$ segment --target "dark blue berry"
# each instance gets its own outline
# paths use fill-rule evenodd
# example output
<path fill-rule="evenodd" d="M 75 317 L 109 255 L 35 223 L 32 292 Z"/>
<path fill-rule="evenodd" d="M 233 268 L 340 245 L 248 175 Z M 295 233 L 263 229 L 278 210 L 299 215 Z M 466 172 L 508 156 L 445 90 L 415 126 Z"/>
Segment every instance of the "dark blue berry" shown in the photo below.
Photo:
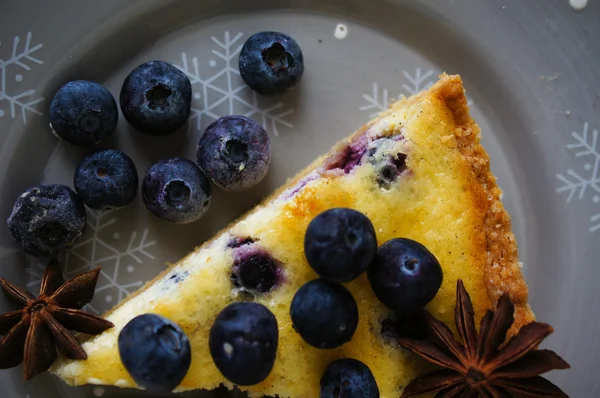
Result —
<path fill-rule="evenodd" d="M 330 363 L 322 377 L 320 383 L 320 398 L 379 398 L 380 394 L 376 381 L 370 369 L 362 362 L 358 360 L 349 358 L 343 358 Z"/>
<path fill-rule="evenodd" d="M 196 164 L 186 158 L 172 158 L 157 162 L 149 168 L 142 182 L 142 198 L 149 211 L 156 216 L 172 223 L 187 223 L 192 222 L 200 218 L 210 206 L 211 194 L 210 182 Z"/>
<path fill-rule="evenodd" d="M 138 385 L 152 392 L 170 392 L 178 386 L 188 372 L 191 362 L 191 347 L 187 336 L 179 326 L 170 320 L 161 316 L 153 314 L 142 314 L 129 321 L 121 331 L 118 338 L 118 344 L 121 361 L 131 376 Z"/>
<path fill-rule="evenodd" d="M 290 313 L 294 328 L 307 343 L 318 348 L 329 349 L 338 347 L 350 341 L 353 336 L 358 324 L 358 308 L 355 300 L 350 292 L 344 286 L 321 279 L 317 279 L 304 284 L 296 293 L 292 301 Z"/>
<path fill-rule="evenodd" d="M 252 187 L 264 178 L 268 170 L 271 156 L 269 137 L 264 128 L 254 121 L 244 116 L 226 116 L 218 119 L 210 125 L 200 139 L 197 149 L 197 162 L 211 180 L 218 186 L 228 191 L 240 191 Z"/>
<path fill-rule="evenodd" d="M 108 90 L 98 83 L 81 80 L 69 82 L 62 86 L 55 95 L 50 105 L 50 121 L 53 131 L 60 137 L 70 143 L 82 146 L 89 146 L 97 143 L 112 135 L 116 128 L 118 119 L 118 112 L 115 99 Z"/>
<path fill-rule="evenodd" d="M 192 93 L 191 84 L 187 76 L 173 65 L 163 61 L 149 61 L 137 67 L 128 75 L 123 84 L 120 95 L 120 106 L 126 120 L 136 129 L 148 135 L 159 136 L 170 134 L 182 127 L 186 122 L 190 114 Z"/>
<path fill-rule="evenodd" d="M 122 207 L 132 202 L 136 195 L 138 188 L 138 177 L 136 168 L 132 160 L 125 154 L 118 150 L 110 149 L 95 152 L 85 157 L 75 171 L 74 182 L 75 189 L 86 205 L 91 208 L 100 210 L 105 209 Z"/>
<path fill-rule="evenodd" d="M 240 75 L 249 87 L 262 95 L 282 94 L 296 85 L 301 79 L 304 69 L 303 54 L 297 42 L 289 36 L 279 32 L 261 32 L 253 35 L 247 40 L 240 51 L 239 64 Z"/>
<path fill-rule="evenodd" d="M 215 320 L 209 335 L 209 346 L 212 357 L 217 367 L 224 376 L 233 383 L 239 385 L 253 385 L 261 382 L 268 376 L 273 367 L 277 351 L 279 334 L 276 317 L 266 307 L 257 303 L 245 302 L 231 304 L 222 310 Z"/>
<path fill-rule="evenodd" d="M 381 302 L 391 309 L 401 312 L 406 312 L 420 309 L 433 299 L 442 284 L 443 276 L 442 268 L 433 254 L 423 245 L 410 239 L 396 238 L 384 243 L 378 250 L 376 259 L 368 271 L 369 281 L 374 292 Z"/>
<path fill-rule="evenodd" d="M 280 263 L 276 260 L 267 252 L 258 246 L 254 246 L 245 250 L 236 251 L 236 257 L 232 269 L 231 280 L 234 286 L 254 294 L 264 293 L 269 291 L 279 284 L 282 278 L 280 268 Z"/>
<path fill-rule="evenodd" d="M 334 208 L 321 213 L 314 218 L 309 225 L 305 234 L 304 245 L 305 254 L 309 264 L 321 277 L 330 281 L 339 283 L 351 281 L 367 270 L 375 258 L 377 251 L 377 242 L 375 230 L 369 218 L 359 211 L 346 208 Z"/>
<path fill-rule="evenodd" d="M 54 184 L 52 185 L 40 185 L 28 188 L 25 192 L 18 197 L 14 205 L 12 212 L 7 221 L 10 234 L 24 251 L 35 256 L 55 256 L 63 250 L 72 247 L 75 242 L 84 232 L 86 225 L 86 216 L 84 204 L 77 194 L 65 185 Z"/>

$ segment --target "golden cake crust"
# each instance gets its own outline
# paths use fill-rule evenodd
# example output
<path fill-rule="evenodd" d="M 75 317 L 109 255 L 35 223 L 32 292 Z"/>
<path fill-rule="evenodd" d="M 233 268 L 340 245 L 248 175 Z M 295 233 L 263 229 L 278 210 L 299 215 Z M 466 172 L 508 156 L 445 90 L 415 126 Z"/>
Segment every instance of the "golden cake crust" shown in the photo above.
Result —
<path fill-rule="evenodd" d="M 509 218 L 500 201 L 500 191 L 490 170 L 488 156 L 480 144 L 480 130 L 469 115 L 467 103 L 460 77 L 443 74 L 437 83 L 423 93 L 397 102 L 375 119 L 363 126 L 350 137 L 338 143 L 325 155 L 319 158 L 255 208 L 227 227 L 221 232 L 106 314 L 109 318 L 168 274 L 175 267 L 201 261 L 210 262 L 218 274 L 210 273 L 218 287 L 200 286 L 216 294 L 214 302 L 222 305 L 232 299 L 223 297 L 228 288 L 223 260 L 204 256 L 200 258 L 198 253 L 209 250 L 226 232 L 247 233 L 249 224 L 244 222 L 262 210 L 262 205 L 276 201 L 288 189 L 294 186 L 358 139 L 374 131 L 392 129 L 394 135 L 402 131 L 401 122 L 393 122 L 394 117 L 409 108 L 414 127 L 436 130 L 439 135 L 412 137 L 431 150 L 447 144 L 453 174 L 450 183 L 442 186 L 451 189 L 465 200 L 466 205 L 460 206 L 461 214 L 445 214 L 443 204 L 430 212 L 438 211 L 430 220 L 451 220 L 458 217 L 457 230 L 465 233 L 465 237 L 453 236 L 441 246 L 435 242 L 438 237 L 449 238 L 429 229 L 444 228 L 444 224 L 418 225 L 420 215 L 405 212 L 403 217 L 409 217 L 398 230 L 385 219 L 386 215 L 377 214 L 377 204 L 360 203 L 360 197 L 353 189 L 361 189 L 365 184 L 337 181 L 345 178 L 327 179 L 327 172 L 323 173 L 322 181 L 305 187 L 293 198 L 277 208 L 279 234 L 287 231 L 290 236 L 281 245 L 294 252 L 290 257 L 298 274 L 291 276 L 289 289 L 294 289 L 314 276 L 303 258 L 298 257 L 300 239 L 308 221 L 325 208 L 356 204 L 363 211 L 368 212 L 378 230 L 378 239 L 384 241 L 400 234 L 411 234 L 411 222 L 415 222 L 415 233 L 433 246 L 447 276 L 438 296 L 428 307 L 432 314 L 451 324 L 456 277 L 468 276 L 472 279 L 465 281 L 474 303 L 477 317 L 492 306 L 502 293 L 509 293 L 516 309 L 512 333 L 535 318 L 527 303 L 527 291 L 518 260 L 516 244 Z M 318 389 L 318 377 L 329 359 L 349 354 L 369 363 L 382 387 L 382 398 L 391 398 L 419 371 L 424 370 L 424 364 L 397 349 L 390 351 L 374 338 L 378 331 L 373 332 L 373 314 L 380 315 L 383 307 L 376 300 L 363 276 L 348 286 L 359 302 L 360 311 L 372 311 L 364 315 L 352 343 L 338 350 L 316 352 L 302 343 L 300 338 L 290 330 L 287 312 L 289 293 L 260 300 L 277 312 L 278 322 L 284 322 L 280 355 L 291 355 L 290 350 L 283 346 L 287 340 L 296 349 L 308 350 L 302 359 L 314 362 L 313 375 L 302 380 L 311 384 L 302 394 L 290 395 L 296 398 L 314 396 L 314 389 Z M 295 389 L 288 385 L 278 390 L 274 383 L 300 383 L 295 378 L 284 378 L 290 367 L 289 358 L 278 358 L 273 374 L 261 384 L 248 388 L 253 397 L 283 391 L 286 397 Z M 213 388 L 220 382 L 230 385 L 219 377 L 203 346 L 198 348 L 194 371 L 202 370 L 211 375 L 209 380 L 192 375 L 181 384 L 182 389 L 202 387 Z M 397 194 L 410 199 L 425 195 L 429 203 L 415 205 L 415 211 L 428 212 L 430 205 L 437 205 L 437 196 L 443 203 L 444 194 L 433 192 L 438 183 L 423 182 L 425 193 L 412 194 L 421 187 L 416 178 L 407 177 Z M 82 384 L 98 377 L 81 369 L 86 363 L 59 363 L 53 370 L 72 384 Z M 278 256 L 286 256 L 285 251 L 274 245 L 273 233 L 268 221 L 255 228 L 265 237 L 264 244 Z M 429 167 L 423 153 L 416 152 L 409 160 L 419 170 Z M 335 195 L 335 188 L 319 190 L 323 183 L 343 187 L 352 198 Z M 117 370 L 118 376 L 122 386 L 133 386 L 124 369 Z M 198 333 L 205 333 L 208 325 L 199 326 L 182 318 L 185 325 Z M 389 369 L 394 360 L 400 360 L 414 369 Z M 113 347 L 99 357 L 92 353 L 89 361 L 115 355 Z M 175 302 L 162 307 L 159 302 L 153 309 L 160 311 L 173 311 Z M 395 203 L 393 195 L 389 193 L 383 199 L 388 210 Z M 414 122 L 420 109 L 426 109 L 418 124 Z M 427 171 L 418 178 L 439 178 Z M 368 167 L 362 167 L 360 178 L 367 178 Z M 457 248 L 469 253 L 450 253 Z M 279 306 L 273 297 L 284 298 Z M 402 376 L 392 376 L 389 372 L 402 372 Z M 444 172 L 438 164 L 435 173 Z M 439 149 L 432 158 L 445 152 Z M 370 358 L 369 346 L 376 358 Z M 116 383 L 106 375 L 107 383 Z M 452 264 L 463 259 L 466 264 Z M 99 365 L 94 371 L 102 375 Z M 433 111 L 428 119 L 427 110 Z M 120 362 L 111 357 L 115 365 Z M 427 222 L 428 214 L 422 213 Z"/>

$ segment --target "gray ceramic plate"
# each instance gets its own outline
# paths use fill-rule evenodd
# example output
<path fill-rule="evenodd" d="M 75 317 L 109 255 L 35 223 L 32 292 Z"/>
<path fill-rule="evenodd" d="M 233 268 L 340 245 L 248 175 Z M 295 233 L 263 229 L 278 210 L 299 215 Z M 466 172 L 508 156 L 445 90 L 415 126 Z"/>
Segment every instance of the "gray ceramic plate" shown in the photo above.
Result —
<path fill-rule="evenodd" d="M 149 138 L 131 130 L 122 118 L 116 135 L 101 146 L 122 148 L 134 159 L 141 174 L 157 159 L 178 155 L 193 157 L 195 144 L 205 125 L 219 116 L 232 113 L 249 115 L 265 125 L 272 138 L 274 159 L 267 179 L 243 196 L 216 192 L 210 213 L 195 224 L 174 227 L 152 219 L 138 199 L 135 205 L 122 211 L 89 213 L 87 235 L 63 259 L 67 276 L 100 265 L 103 269 L 91 310 L 99 312 L 106 310 L 251 206 L 397 96 L 411 94 L 430 85 L 441 70 L 463 75 L 475 116 L 483 129 L 484 141 L 513 219 L 534 310 L 540 319 L 554 325 L 556 332 L 545 343 L 560 353 L 573 365 L 573 370 L 549 375 L 573 397 L 600 397 L 597 365 L 599 351 L 600 266 L 600 68 L 600 1 L 591 0 L 585 9 L 576 13 L 567 0 L 446 1 L 338 0 L 237 1 L 233 0 L 156 1 L 1 0 L 0 5 L 0 218 L 6 219 L 17 195 L 30 185 L 46 182 L 72 184 L 73 169 L 86 152 L 55 140 L 48 127 L 48 104 L 54 93 L 65 81 L 81 78 L 103 82 L 116 96 L 124 78 L 133 67 L 147 60 L 160 58 L 180 66 L 190 77 L 194 90 L 193 117 L 185 130 L 166 138 Z M 298 40 L 305 54 L 306 72 L 300 88 L 289 95 L 269 101 L 259 98 L 244 86 L 237 72 L 237 53 L 247 36 L 262 29 L 287 32 Z M 47 373 L 25 384 L 18 368 L 0 372 L 1 396 L 27 398 L 48 397 L 148 396 L 138 392 L 99 387 L 69 388 Z M 0 275 L 36 291 L 44 264 L 17 251 L 5 228 L 0 228 Z M 230 396 L 223 393 L 195 393 L 189 396 Z M 2 297 L 1 311 L 9 307 Z"/>

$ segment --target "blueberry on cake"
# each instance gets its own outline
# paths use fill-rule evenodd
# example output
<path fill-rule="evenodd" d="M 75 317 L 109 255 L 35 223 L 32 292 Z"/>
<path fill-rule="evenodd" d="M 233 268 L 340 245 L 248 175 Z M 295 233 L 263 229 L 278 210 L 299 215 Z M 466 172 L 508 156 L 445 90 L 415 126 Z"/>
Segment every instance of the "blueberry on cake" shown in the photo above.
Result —
<path fill-rule="evenodd" d="M 489 158 L 480 143 L 480 129 L 470 116 L 461 78 L 442 74 L 439 81 L 424 92 L 399 101 L 322 156 L 264 202 L 129 297 L 105 316 L 115 327 L 83 342 L 88 361 L 77 361 L 61 358 L 51 370 L 71 385 L 98 384 L 147 389 L 156 381 L 139 369 L 129 372 L 123 363 L 146 363 L 128 355 L 146 355 L 146 351 L 119 348 L 119 338 L 127 324 L 145 314 L 155 314 L 152 343 L 167 362 L 191 352 L 191 361 L 185 359 L 186 372 L 176 368 L 167 384 L 176 391 L 238 386 L 252 397 L 270 396 L 308 398 L 367 388 L 369 397 L 399 397 L 410 381 L 430 370 L 432 366 L 398 344 L 399 339 L 420 333 L 418 312 L 424 310 L 455 330 L 454 313 L 457 281 L 461 280 L 471 297 L 476 321 L 508 294 L 514 306 L 514 321 L 509 337 L 534 318 L 527 303 L 528 293 L 520 268 L 510 220 L 500 200 L 500 191 L 490 170 Z M 319 239 L 348 245 L 350 252 L 321 247 Z M 340 237 L 327 232 L 334 227 L 349 232 Z M 325 336 L 310 322 L 324 322 Z M 346 376 L 360 384 L 336 383 Z"/>

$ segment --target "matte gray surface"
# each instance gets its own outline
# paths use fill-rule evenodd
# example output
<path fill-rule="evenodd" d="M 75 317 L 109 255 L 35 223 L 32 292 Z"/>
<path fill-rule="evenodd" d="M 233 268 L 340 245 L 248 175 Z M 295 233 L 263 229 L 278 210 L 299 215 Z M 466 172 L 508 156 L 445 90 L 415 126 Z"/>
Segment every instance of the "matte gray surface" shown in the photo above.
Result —
<path fill-rule="evenodd" d="M 600 397 L 596 357 L 600 352 L 599 291 L 600 215 L 600 144 L 597 140 L 600 118 L 600 1 L 591 0 L 585 10 L 575 13 L 566 0 L 525 1 L 433 0 L 413 1 L 273 0 L 251 1 L 85 1 L 3 0 L 0 4 L 0 168 L 0 218 L 7 218 L 15 197 L 30 185 L 45 182 L 72 184 L 73 169 L 86 152 L 55 140 L 47 126 L 48 103 L 60 85 L 75 78 L 103 82 L 116 97 L 123 79 L 133 67 L 149 59 L 159 58 L 188 69 L 193 83 L 198 118 L 189 121 L 187 130 L 165 138 L 150 138 L 131 130 L 121 117 L 116 135 L 101 147 L 117 147 L 129 153 L 141 174 L 157 159 L 177 155 L 193 157 L 195 144 L 204 127 L 215 117 L 230 113 L 247 113 L 265 125 L 272 139 L 273 155 L 271 172 L 260 185 L 242 195 L 215 192 L 212 208 L 198 223 L 174 227 L 152 219 L 138 199 L 133 207 L 112 213 L 90 214 L 88 231 L 80 245 L 63 259 L 66 274 L 72 275 L 97 264 L 104 268 L 92 309 L 103 311 L 217 231 L 370 117 L 389 98 L 423 88 L 442 70 L 462 75 L 500 186 L 504 189 L 504 202 L 513 220 L 533 307 L 539 319 L 553 325 L 557 331 L 544 344 L 565 356 L 574 369 L 549 376 L 573 397 Z M 237 48 L 252 32 L 280 29 L 296 38 L 303 49 L 306 62 L 305 76 L 299 89 L 281 98 L 267 101 L 255 98 L 235 73 Z M 43 397 L 148 396 L 134 391 L 91 387 L 69 388 L 48 374 L 24 384 L 19 368 L 0 372 L 4 393 L 11 397 Z M 17 251 L 5 228 L 0 228 L 0 275 L 36 291 L 38 276 L 44 265 Z M 343 40 L 333 37 L 337 24 L 345 24 L 348 34 Z M 190 396 L 234 396 L 193 392 Z M 30 52 L 23 50 L 30 32 Z M 33 103 L 23 114 L 21 104 Z M 2 297 L 0 311 L 9 307 Z M 20 39 L 13 55 L 14 36 Z"/>

